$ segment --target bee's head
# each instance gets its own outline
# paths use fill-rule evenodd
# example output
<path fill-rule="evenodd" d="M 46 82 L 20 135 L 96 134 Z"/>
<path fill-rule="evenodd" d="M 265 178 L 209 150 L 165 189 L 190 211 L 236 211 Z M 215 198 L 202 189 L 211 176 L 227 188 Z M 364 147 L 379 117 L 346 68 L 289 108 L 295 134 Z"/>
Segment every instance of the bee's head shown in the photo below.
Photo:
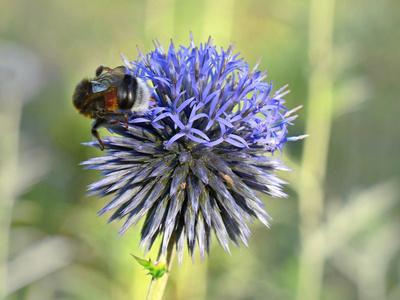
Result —
<path fill-rule="evenodd" d="M 92 86 L 89 80 L 87 79 L 83 79 L 82 81 L 78 83 L 74 92 L 73 97 L 73 104 L 78 111 L 82 109 L 85 104 L 86 100 L 88 97 L 92 92 Z"/>

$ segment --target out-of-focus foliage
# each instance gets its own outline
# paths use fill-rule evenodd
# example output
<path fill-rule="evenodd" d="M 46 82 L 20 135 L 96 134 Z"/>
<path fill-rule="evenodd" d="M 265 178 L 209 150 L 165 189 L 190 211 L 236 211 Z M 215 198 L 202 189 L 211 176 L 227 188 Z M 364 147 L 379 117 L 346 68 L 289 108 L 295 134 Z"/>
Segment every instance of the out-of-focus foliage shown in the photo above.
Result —
<path fill-rule="evenodd" d="M 131 229 L 121 238 L 116 238 L 120 223 L 106 225 L 107 218 L 96 218 L 96 213 L 106 202 L 85 195 L 86 185 L 96 180 L 98 173 L 82 170 L 78 163 L 98 154 L 93 149 L 79 144 L 91 140 L 90 121 L 79 116 L 72 107 L 71 98 L 75 84 L 85 76 L 93 76 L 96 67 L 102 64 L 113 67 L 121 64 L 120 52 L 132 60 L 138 57 L 136 45 L 144 52 L 153 50 L 152 40 L 158 37 L 165 47 L 172 37 L 176 45 L 189 45 L 189 30 L 197 43 L 205 42 L 210 34 L 216 45 L 226 48 L 231 41 L 252 67 L 262 55 L 261 69 L 270 69 L 268 80 L 277 88 L 289 82 L 292 92 L 286 97 L 289 107 L 305 105 L 290 135 L 304 134 L 313 119 L 313 130 L 319 126 L 326 131 L 327 148 L 317 147 L 307 150 L 306 143 L 318 145 L 318 131 L 303 142 L 288 144 L 283 154 L 293 172 L 283 175 L 291 184 L 285 188 L 291 197 L 283 200 L 264 198 L 269 214 L 275 219 L 270 230 L 257 223 L 252 225 L 253 237 L 249 242 L 250 248 L 233 249 L 231 257 L 218 246 L 212 248 L 210 257 L 193 265 L 190 258 L 184 258 L 183 266 L 173 265 L 165 299 L 301 299 L 301 295 L 310 295 L 305 299 L 400 299 L 399 191 L 400 163 L 399 159 L 400 63 L 398 52 L 400 44 L 400 2 L 395 0 L 369 1 L 320 0 L 332 4 L 332 22 L 310 15 L 315 1 L 272 0 L 228 1 L 171 1 L 81 1 L 19 0 L 1 3 L 0 27 L 0 298 L 5 294 L 7 299 L 145 299 L 150 278 L 130 254 L 142 257 L 138 248 L 140 226 Z M 324 157 L 316 168 L 322 173 L 308 173 L 302 170 L 313 170 L 313 160 L 305 166 L 304 148 L 310 157 Z M 319 94 L 318 110 L 310 109 L 314 86 Z M 321 44 L 331 56 L 323 57 L 325 52 L 309 54 Z M 316 212 L 312 200 L 315 196 L 322 200 Z M 324 32 L 331 33 L 332 41 L 324 40 Z M 328 68 L 318 68 L 319 64 L 325 60 Z M 314 84 L 324 78 L 323 87 Z M 306 192 L 305 186 L 317 187 Z M 313 287 L 302 291 L 301 285 Z M 330 32 L 322 26 L 333 26 Z M 331 106 L 325 106 L 329 97 Z M 157 252 L 149 254 L 155 259 Z"/>

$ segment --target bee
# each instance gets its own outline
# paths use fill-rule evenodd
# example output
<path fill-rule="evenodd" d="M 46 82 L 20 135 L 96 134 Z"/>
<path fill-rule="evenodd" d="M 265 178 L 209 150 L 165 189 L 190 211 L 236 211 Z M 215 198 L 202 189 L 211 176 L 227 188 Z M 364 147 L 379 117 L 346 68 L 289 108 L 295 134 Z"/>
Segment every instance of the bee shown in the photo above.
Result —
<path fill-rule="evenodd" d="M 131 75 L 125 66 L 119 66 L 113 69 L 103 66 L 99 66 L 95 73 L 96 77 L 92 79 L 85 78 L 77 84 L 73 96 L 73 105 L 80 114 L 86 117 L 94 119 L 91 130 L 92 136 L 96 138 L 100 145 L 102 150 L 104 150 L 104 145 L 97 130 L 98 127 L 120 123 L 123 118 L 126 128 L 127 128 L 129 114 L 134 111 L 144 111 L 148 109 L 151 96 L 151 92 L 149 87 L 143 79 Z"/>

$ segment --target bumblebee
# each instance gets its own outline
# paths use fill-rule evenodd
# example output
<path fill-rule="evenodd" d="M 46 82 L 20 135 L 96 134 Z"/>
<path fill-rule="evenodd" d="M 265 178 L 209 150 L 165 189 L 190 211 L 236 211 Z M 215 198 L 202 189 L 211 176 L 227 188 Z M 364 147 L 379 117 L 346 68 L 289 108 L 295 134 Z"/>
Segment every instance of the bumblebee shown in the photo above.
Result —
<path fill-rule="evenodd" d="M 84 79 L 78 83 L 73 95 L 73 104 L 77 111 L 82 115 L 89 118 L 95 119 L 91 129 L 92 135 L 96 138 L 100 145 L 102 150 L 104 150 L 104 145 L 97 130 L 98 127 L 108 125 L 121 123 L 122 118 L 127 128 L 129 114 L 133 111 L 143 111 L 148 109 L 151 96 L 151 92 L 149 86 L 141 78 L 132 76 L 124 66 L 119 66 L 113 69 L 103 66 L 99 66 L 96 70 L 94 79 Z"/>

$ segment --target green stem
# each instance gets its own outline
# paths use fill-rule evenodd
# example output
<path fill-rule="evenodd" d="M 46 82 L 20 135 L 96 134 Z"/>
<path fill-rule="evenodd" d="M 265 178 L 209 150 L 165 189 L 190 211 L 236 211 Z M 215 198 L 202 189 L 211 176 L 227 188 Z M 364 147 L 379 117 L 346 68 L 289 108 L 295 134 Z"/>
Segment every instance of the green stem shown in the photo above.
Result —
<path fill-rule="evenodd" d="M 0 136 L 1 143 L 0 146 L 0 189 L 2 194 L 2 198 L 0 202 L 0 239 L 2 244 L 0 247 L 0 299 L 4 299 L 7 294 L 8 282 L 7 275 L 8 271 L 7 268 L 10 234 L 12 218 L 12 212 L 16 198 L 15 191 L 18 167 L 19 147 L 19 131 L 22 108 L 22 100 L 9 97 L 8 106 L 0 114 L 0 125 L 2 129 Z"/>
<path fill-rule="evenodd" d="M 147 300 L 161 300 L 163 296 L 169 276 L 174 256 L 176 251 L 175 242 L 175 238 L 172 237 L 169 244 L 166 255 L 159 254 L 158 261 L 165 263 L 166 269 L 166 273 L 162 277 L 157 279 L 153 277 L 152 281 L 151 281 L 147 297 Z"/>
<path fill-rule="evenodd" d="M 305 142 L 303 152 L 299 189 L 299 200 L 300 230 L 302 249 L 299 261 L 299 267 L 297 299 L 319 300 L 323 283 L 323 271 L 325 260 L 325 236 L 314 234 L 323 224 L 324 198 L 324 187 L 326 176 L 333 107 L 333 87 L 334 77 L 332 69 L 333 63 L 334 0 L 310 0 L 309 47 L 309 64 L 311 70 L 309 80 L 309 98 L 307 106 L 307 116 L 306 131 L 310 136 Z"/>

